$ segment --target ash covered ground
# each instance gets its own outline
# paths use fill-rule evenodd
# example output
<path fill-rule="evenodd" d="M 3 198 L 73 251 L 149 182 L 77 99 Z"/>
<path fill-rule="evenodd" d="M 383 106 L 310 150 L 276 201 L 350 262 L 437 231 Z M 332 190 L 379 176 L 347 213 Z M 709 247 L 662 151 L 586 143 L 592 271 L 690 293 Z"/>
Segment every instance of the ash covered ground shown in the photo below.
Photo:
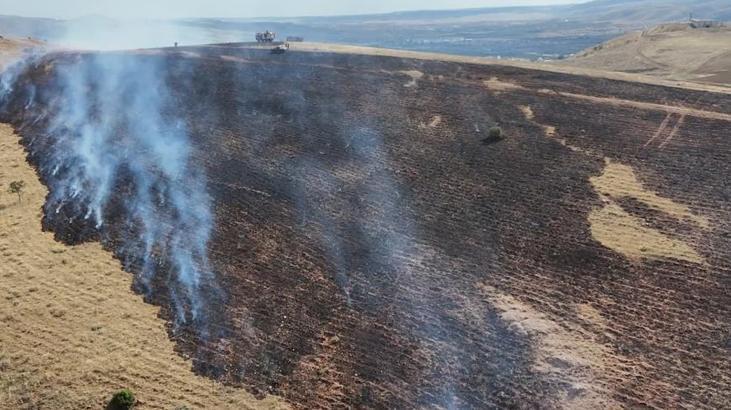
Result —
<path fill-rule="evenodd" d="M 529 408 L 630 406 L 721 408 L 731 400 L 729 321 L 731 260 L 728 175 L 731 159 L 726 139 L 731 125 L 731 99 L 724 95 L 497 66 L 339 54 L 291 52 L 281 55 L 231 45 L 126 53 L 52 54 L 34 61 L 21 72 L 3 107 L 3 119 L 14 124 L 50 193 L 43 225 L 68 244 L 100 239 L 137 278 L 136 290 L 161 307 L 181 354 L 192 356 L 198 372 L 231 384 L 281 396 L 299 408 L 366 407 Z M 69 119 L 69 86 L 78 92 L 86 105 L 82 122 L 95 132 L 104 128 L 105 160 L 120 165 L 104 181 L 105 196 L 93 206 L 100 183 L 86 171 L 78 195 L 67 191 L 85 133 Z M 155 120 L 143 128 L 134 128 L 149 106 L 135 99 L 144 88 L 154 100 Z M 147 141 L 167 135 L 171 146 L 184 141 L 174 157 Z M 117 81 L 110 88 L 97 67 L 114 68 Z M 117 118 L 112 107 L 140 107 Z M 71 82 L 66 73 L 85 71 L 92 74 Z M 489 129 L 500 126 L 505 138 L 489 138 Z M 134 67 L 151 67 L 144 82 Z M 64 144 L 74 144 L 73 155 L 64 157 Z M 144 213 L 164 227 L 153 230 Z M 154 193 L 154 199 L 140 200 L 140 192 Z"/>

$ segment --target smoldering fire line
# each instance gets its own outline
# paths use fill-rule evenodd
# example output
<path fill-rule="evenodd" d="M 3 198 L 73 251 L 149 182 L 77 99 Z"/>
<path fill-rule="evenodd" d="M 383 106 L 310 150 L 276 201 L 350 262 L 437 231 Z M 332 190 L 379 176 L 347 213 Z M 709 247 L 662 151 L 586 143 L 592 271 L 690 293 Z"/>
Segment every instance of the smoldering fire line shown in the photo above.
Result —
<path fill-rule="evenodd" d="M 168 288 L 176 326 L 192 325 L 202 333 L 206 332 L 207 297 L 217 293 L 216 278 L 208 258 L 208 244 L 214 224 L 211 199 L 206 190 L 206 174 L 191 163 L 189 139 L 185 123 L 175 115 L 175 105 L 166 83 L 164 61 L 109 54 L 85 54 L 68 59 L 37 56 L 29 56 L 4 72 L 0 80 L 2 113 L 21 107 L 27 113 L 30 106 L 43 99 L 45 113 L 32 121 L 44 131 L 29 144 L 30 156 L 34 156 L 35 147 L 43 146 L 46 154 L 36 158 L 38 168 L 50 190 L 45 206 L 45 225 L 52 228 L 56 225 L 83 226 L 85 232 L 105 242 L 114 242 L 117 253 L 128 268 L 137 274 L 137 287 L 148 296 L 156 285 Z M 53 70 L 54 90 L 38 95 L 34 83 L 25 76 L 28 68 L 44 65 Z M 124 217 L 122 238 L 106 229 L 108 219 Z M 112 195 L 116 191 L 125 195 Z"/>
<path fill-rule="evenodd" d="M 74 232 L 86 232 L 112 244 L 129 270 L 138 274 L 138 285 L 146 294 L 157 294 L 156 287 L 166 286 L 178 325 L 194 323 L 199 332 L 208 332 L 205 315 L 212 303 L 209 289 L 217 284 L 206 252 L 214 227 L 211 199 L 206 192 L 206 177 L 193 163 L 188 131 L 166 82 L 166 59 L 116 54 L 83 54 L 33 62 L 34 66 L 49 64 L 53 86 L 34 89 L 21 72 L 16 89 L 5 103 L 15 107 L 38 103 L 47 113 L 45 119 L 38 120 L 35 139 L 25 145 L 31 150 L 45 153 L 34 160 L 50 189 L 45 210 L 47 225 L 59 230 L 69 225 Z M 369 179 L 344 188 L 352 188 L 360 203 L 367 205 L 352 226 L 370 256 L 361 262 L 352 260 L 353 248 L 344 239 L 351 234 L 327 212 L 319 211 L 312 195 L 319 196 L 331 204 L 346 202 L 339 191 L 342 182 L 318 165 L 302 161 L 297 163 L 294 174 L 311 176 L 322 171 L 314 180 L 331 182 L 314 186 L 293 184 L 291 197 L 301 196 L 301 212 L 329 227 L 320 238 L 328 259 L 333 265 L 334 279 L 350 303 L 352 288 L 350 272 L 364 269 L 359 263 L 382 267 L 384 276 L 392 276 L 401 288 L 410 290 L 399 296 L 400 302 L 394 306 L 396 318 L 426 315 L 434 319 L 419 329 L 398 325 L 399 330 L 417 340 L 438 339 L 443 349 L 432 358 L 439 368 L 464 362 L 467 349 L 438 312 L 439 301 L 417 292 L 428 287 L 427 280 L 399 256 L 419 254 L 411 242 L 417 234 L 396 180 L 383 162 L 387 156 L 381 134 L 367 124 L 353 124 L 338 144 L 347 147 L 348 156 Z M 449 376 L 423 390 L 425 397 L 440 397 L 446 407 L 460 402 L 460 392 L 456 391 L 457 377 Z M 374 278 L 374 283 L 360 283 L 354 308 L 362 310 L 364 293 L 378 287 L 381 279 Z M 108 226 L 116 226 L 123 236 L 109 230 Z M 379 206 L 383 208 L 383 214 L 369 212 Z M 382 188 L 378 190 L 368 186 L 369 181 Z M 400 227 L 394 233 L 387 227 Z"/>

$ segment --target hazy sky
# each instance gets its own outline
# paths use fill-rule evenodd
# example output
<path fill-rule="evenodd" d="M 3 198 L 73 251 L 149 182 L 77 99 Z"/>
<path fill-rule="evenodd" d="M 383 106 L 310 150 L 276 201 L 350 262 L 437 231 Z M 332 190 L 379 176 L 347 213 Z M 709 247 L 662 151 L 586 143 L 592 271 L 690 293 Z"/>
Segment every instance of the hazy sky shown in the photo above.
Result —
<path fill-rule="evenodd" d="M 62 18 L 70 18 L 93 14 L 99 14 L 121 18 L 151 17 L 156 18 L 200 17 L 244 17 L 322 15 L 374 13 L 403 10 L 444 9 L 499 6 L 578 3 L 582 0 L 387 0 L 260 0 L 256 1 L 248 0 L 0 0 L 0 14 Z"/>

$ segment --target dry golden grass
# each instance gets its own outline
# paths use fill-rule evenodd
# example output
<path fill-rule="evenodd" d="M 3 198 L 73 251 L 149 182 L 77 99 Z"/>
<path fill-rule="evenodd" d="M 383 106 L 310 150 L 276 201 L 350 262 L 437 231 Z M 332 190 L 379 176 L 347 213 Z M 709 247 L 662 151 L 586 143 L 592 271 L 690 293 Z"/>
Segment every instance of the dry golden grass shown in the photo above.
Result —
<path fill-rule="evenodd" d="M 668 198 L 662 197 L 644 187 L 631 167 L 605 159 L 606 165 L 602 175 L 590 179 L 595 191 L 603 197 L 606 205 L 592 211 L 588 217 L 593 237 L 603 245 L 631 259 L 649 258 L 653 259 L 666 258 L 673 258 L 701 264 L 705 262 L 703 257 L 690 245 L 680 239 L 672 237 L 656 229 L 647 226 L 642 219 L 624 210 L 616 201 L 626 198 L 633 198 L 651 208 L 680 220 L 691 222 L 704 231 L 710 229 L 711 223 L 707 218 L 693 213 L 688 206 L 678 203 Z M 485 84 L 493 91 L 509 89 L 520 85 L 511 85 L 506 88 L 505 83 L 493 78 Z M 542 127 L 547 138 L 556 138 L 557 130 L 553 126 L 536 123 Z M 534 122 L 535 114 L 530 106 L 517 106 L 527 119 Z M 592 155 L 590 151 L 568 144 L 565 140 L 557 138 L 558 142 L 576 152 Z M 683 125 L 680 121 L 669 138 Z M 666 127 L 664 122 L 660 129 Z"/>
<path fill-rule="evenodd" d="M 592 179 L 591 182 L 598 192 L 609 197 L 617 199 L 624 197 L 632 197 L 652 208 L 670 215 L 678 219 L 690 221 L 707 230 L 710 226 L 710 221 L 705 217 L 694 214 L 689 207 L 678 203 L 668 198 L 661 197 L 655 193 L 645 189 L 639 180 L 632 167 L 611 161 L 606 161 L 606 166 L 604 172 L 601 176 Z"/>
<path fill-rule="evenodd" d="M 432 119 L 430 123 L 429 122 L 429 127 L 434 128 L 438 126 L 442 123 L 442 116 L 440 115 L 435 115 Z"/>
<path fill-rule="evenodd" d="M 142 409 L 171 409 L 183 405 L 193 408 L 224 408 L 237 409 L 286 407 L 274 396 L 260 402 L 245 391 L 226 387 L 192 373 L 191 362 L 175 353 L 174 344 L 168 337 L 164 322 L 158 318 L 158 308 L 147 304 L 131 291 L 132 276 L 122 270 L 120 264 L 96 242 L 72 247 L 55 242 L 52 234 L 41 232 L 41 210 L 47 191 L 28 164 L 18 139 L 9 126 L 0 124 L 0 258 L 0 320 L 3 329 L 0 333 L 0 409 L 42 408 L 55 409 L 102 409 L 115 390 L 128 387 L 137 393 Z M 26 185 L 22 203 L 14 196 L 6 193 L 9 182 L 22 179 Z"/>
<path fill-rule="evenodd" d="M 602 208 L 592 211 L 589 216 L 589 220 L 593 237 L 603 245 L 631 259 L 648 258 L 672 258 L 702 264 L 704 260 L 692 247 L 680 240 L 672 238 L 655 229 L 643 226 L 643 220 L 628 213 L 615 203 L 611 202 Z"/>
<path fill-rule="evenodd" d="M 597 104 L 603 104 L 611 106 L 630 108 L 635 108 L 645 110 L 663 112 L 685 116 L 725 121 L 731 122 L 731 114 L 719 112 L 677 106 L 614 98 L 600 97 L 588 95 L 565 92 L 550 90 L 541 90 L 538 92 L 558 95 L 571 98 L 588 101 Z"/>
<path fill-rule="evenodd" d="M 521 85 L 506 81 L 501 80 L 497 77 L 493 77 L 483 82 L 484 84 L 489 90 L 498 92 L 505 91 L 524 90 L 525 88 Z"/>
<path fill-rule="evenodd" d="M 158 318 L 158 308 L 147 304 L 131 291 L 132 276 L 122 270 L 120 264 L 97 243 L 68 247 L 55 241 L 52 234 L 41 232 L 41 211 L 47 192 L 28 163 L 18 137 L 8 125 L 0 124 L 0 266 L 0 320 L 3 330 L 0 334 L 0 409 L 102 409 L 113 392 L 126 386 L 136 392 L 142 409 L 170 409 L 184 405 L 191 409 L 202 408 L 243 409 L 288 407 L 274 396 L 260 401 L 242 389 L 229 388 L 192 372 L 192 362 L 174 353 L 174 343 L 168 338 L 164 321 Z M 6 66 L 21 55 L 22 48 L 39 45 L 31 41 L 0 40 L 0 66 Z M 25 185 L 20 203 L 17 197 L 6 192 L 11 181 L 23 181 Z"/>
<path fill-rule="evenodd" d="M 607 347 L 596 342 L 576 324 L 568 321 L 558 322 L 527 304 L 509 295 L 501 293 L 489 286 L 485 285 L 480 287 L 481 292 L 499 312 L 501 319 L 510 324 L 512 330 L 531 339 L 533 348 L 533 364 L 534 370 L 559 383 L 563 390 L 559 398 L 561 409 L 587 409 L 591 408 L 612 409 L 621 408 L 611 397 L 610 373 L 617 367 L 617 354 Z M 602 319 L 599 312 L 591 308 L 592 312 L 591 320 L 601 324 Z M 577 310 L 587 311 L 586 305 L 578 305 Z"/>
<path fill-rule="evenodd" d="M 535 121 L 535 115 L 531 107 L 526 105 L 521 105 L 517 107 L 523 114 L 526 119 L 533 122 L 541 127 L 543 130 L 544 135 L 548 138 L 554 139 L 561 144 L 566 147 L 576 152 L 580 152 L 590 154 L 589 151 L 570 144 L 565 139 L 561 138 L 557 138 L 557 130 L 555 126 L 542 124 Z M 495 79 L 493 79 L 493 85 L 485 83 L 488 87 L 495 86 L 494 83 Z M 493 91 L 498 93 L 501 91 Z"/>
<path fill-rule="evenodd" d="M 531 107 L 526 105 L 522 105 L 518 107 L 524 115 L 527 120 L 534 120 L 535 117 Z"/>
<path fill-rule="evenodd" d="M 131 276 L 121 270 L 119 264 L 97 244 L 69 247 L 56 243 L 51 234 L 40 232 L 40 209 L 47 192 L 26 162 L 17 138 L 6 125 L 0 128 L 0 184 L 5 187 L 10 181 L 21 179 L 28 184 L 23 204 L 7 194 L 0 196 L 0 315 L 4 330 L 0 335 L 0 408 L 27 408 L 39 407 L 59 409 L 101 408 L 114 390 L 127 386 L 136 391 L 144 408 L 173 408 L 179 404 L 195 408 L 272 408 L 285 407 L 281 401 L 273 397 L 258 401 L 244 391 L 224 387 L 208 379 L 196 376 L 190 371 L 191 363 L 175 353 L 156 308 L 148 305 L 130 291 Z M 589 337 L 574 323 L 557 321 L 515 298 L 485 286 L 484 293 L 508 323 L 534 341 L 536 370 L 570 386 L 562 404 L 570 408 L 613 408 L 615 404 L 609 395 L 606 374 L 612 371 L 616 355 Z M 592 180 L 596 191 L 604 196 L 608 205 L 591 213 L 590 220 L 595 237 L 606 246 L 631 257 L 672 257 L 701 263 L 702 259 L 689 245 L 644 226 L 642 221 L 622 210 L 615 200 L 629 195 L 653 208 L 704 227 L 708 227 L 708 221 L 692 213 L 688 208 L 646 190 L 631 169 L 608 162 L 606 173 Z M 600 312 L 586 304 L 575 306 L 581 320 L 600 326 L 604 323 Z M 527 91 L 522 86 L 492 78 L 484 84 L 494 92 Z M 595 102 L 633 105 L 643 103 L 566 94 L 575 98 L 593 98 Z M 359 52 L 388 55 L 390 51 L 357 48 Z M 442 123 L 442 117 L 436 114 L 426 126 L 437 127 Z M 543 125 L 547 137 L 557 137 L 555 127 Z M 535 116 L 531 107 L 519 107 L 531 121 Z M 648 108 L 666 110 L 666 106 L 654 104 Z M 343 47 L 337 52 L 354 52 L 352 47 Z M 421 76 L 411 75 L 414 86 Z M 399 56 L 412 56 L 406 52 L 393 52 Z M 707 112 L 690 109 L 692 115 Z M 470 58 L 454 57 L 459 62 Z M 315 365 L 328 366 L 325 360 Z"/>
<path fill-rule="evenodd" d="M 731 85 L 731 28 L 705 29 L 691 29 L 685 24 L 667 24 L 648 31 L 631 33 L 580 53 L 576 57 L 556 63 L 570 66 L 636 73 L 671 80 L 703 82 L 725 85 Z"/>
<path fill-rule="evenodd" d="M 592 212 L 589 217 L 593 237 L 605 246 L 633 259 L 642 258 L 672 258 L 697 263 L 704 263 L 703 257 L 688 244 L 678 238 L 674 238 L 644 224 L 643 220 L 626 211 L 614 201 L 629 197 L 639 201 L 649 207 L 678 219 L 692 222 L 702 229 L 709 229 L 710 221 L 706 218 L 696 215 L 686 206 L 660 196 L 644 188 L 631 167 L 607 160 L 603 174 L 591 179 L 592 186 L 606 201 L 605 206 Z"/>
<path fill-rule="evenodd" d="M 688 116 L 709 119 L 727 121 L 731 122 L 731 114 L 720 112 L 691 108 L 680 106 L 654 103 L 610 97 L 601 97 L 590 95 L 573 93 L 550 89 L 545 88 L 536 90 L 536 89 L 527 88 L 520 84 L 502 80 L 496 77 L 493 77 L 488 80 L 483 81 L 483 85 L 489 90 L 497 94 L 504 92 L 517 92 L 530 93 L 540 95 L 556 95 L 569 98 L 587 101 L 597 104 L 601 104 L 618 107 L 633 108 L 644 110 L 663 112 L 670 114 L 677 114 L 683 117 Z M 519 107 L 523 112 L 527 119 L 532 120 L 522 107 Z M 530 114 L 532 117 L 532 110 Z"/>
<path fill-rule="evenodd" d="M 424 122 L 420 122 L 419 124 L 419 128 L 421 129 L 432 128 L 436 128 L 440 126 L 443 122 L 443 118 L 441 115 L 437 114 L 432 116 L 428 123 Z"/>
<path fill-rule="evenodd" d="M 726 93 L 731 93 L 731 87 L 724 84 L 702 84 L 697 82 L 677 80 L 671 80 L 654 76 L 633 73 L 613 71 L 597 65 L 586 67 L 552 63 L 538 63 L 525 60 L 510 60 L 485 57 L 478 57 L 388 49 L 327 43 L 306 42 L 290 44 L 292 51 L 356 54 L 380 56 L 388 56 L 426 60 L 480 64 L 499 65 L 595 77 L 652 84 L 698 90 Z M 249 48 L 255 46 L 243 46 Z"/>
<path fill-rule="evenodd" d="M 422 79 L 424 77 L 424 73 L 420 71 L 416 70 L 409 70 L 407 71 L 400 71 L 400 73 L 408 76 L 412 79 L 406 84 L 405 83 L 405 87 L 410 88 L 416 87 L 418 83 L 418 80 Z"/>

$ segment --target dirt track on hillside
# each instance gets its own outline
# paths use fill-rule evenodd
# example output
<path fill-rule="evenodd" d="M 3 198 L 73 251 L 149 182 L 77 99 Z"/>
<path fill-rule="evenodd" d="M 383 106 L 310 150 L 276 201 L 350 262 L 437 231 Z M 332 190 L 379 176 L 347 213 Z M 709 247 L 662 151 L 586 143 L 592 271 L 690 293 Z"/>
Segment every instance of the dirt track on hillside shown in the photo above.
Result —
<path fill-rule="evenodd" d="M 500 66 L 312 52 L 273 56 L 264 51 L 219 46 L 148 53 L 129 58 L 162 59 L 193 137 L 196 164 L 205 168 L 216 205 L 216 228 L 210 255 L 227 293 L 225 315 L 210 325 L 222 336 L 205 344 L 190 333 L 176 336 L 180 350 L 193 356 L 199 372 L 257 393 L 274 392 L 300 408 L 360 407 L 527 408 L 632 406 L 719 408 L 729 402 L 731 364 L 728 353 L 731 195 L 726 179 L 731 161 L 727 135 L 731 105 L 727 95 Z M 44 136 L 42 110 L 57 111 L 52 71 L 40 65 L 31 78 L 45 85 L 34 110 L 22 112 L 16 104 L 12 118 L 26 145 L 34 144 L 30 160 L 39 164 L 54 135 Z M 73 241 L 84 232 L 49 214 L 45 223 L 62 240 Z M 123 226 L 110 226 L 106 246 L 114 251 Z M 487 129 L 498 124 L 507 136 L 502 142 L 487 139 Z M 165 289 L 161 286 L 153 299 L 169 319 Z M 84 64 L 62 54 L 53 65 Z M 492 89 L 485 84 L 492 79 L 515 86 Z M 639 245 L 616 243 L 619 235 Z M 41 170 L 44 181 L 54 176 Z"/>

